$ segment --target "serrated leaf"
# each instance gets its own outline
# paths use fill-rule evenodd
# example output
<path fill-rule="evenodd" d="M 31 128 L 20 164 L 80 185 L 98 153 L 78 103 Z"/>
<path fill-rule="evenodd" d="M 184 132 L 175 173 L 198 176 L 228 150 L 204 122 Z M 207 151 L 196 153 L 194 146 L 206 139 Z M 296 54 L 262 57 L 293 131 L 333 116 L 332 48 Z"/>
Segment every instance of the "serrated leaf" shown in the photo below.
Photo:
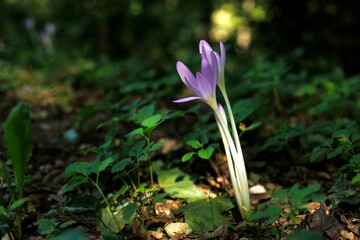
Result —
<path fill-rule="evenodd" d="M 113 173 L 117 172 L 122 171 L 126 168 L 126 166 L 132 163 L 133 162 L 131 158 L 127 158 L 125 159 L 124 159 L 119 162 L 113 166 L 111 172 Z"/>
<path fill-rule="evenodd" d="M 142 155 L 137 159 L 140 161 L 145 161 L 149 159 L 149 155 L 148 154 L 144 154 Z"/>
<path fill-rule="evenodd" d="M 315 161 L 322 156 L 327 152 L 329 151 L 329 148 L 321 147 L 322 146 L 318 146 L 314 148 L 311 154 L 310 161 L 313 162 Z"/>
<path fill-rule="evenodd" d="M 187 143 L 186 144 L 190 146 L 195 149 L 201 148 L 202 146 L 202 144 L 197 140 L 189 140 L 185 142 Z"/>
<path fill-rule="evenodd" d="M 311 199 L 311 195 L 316 192 L 321 188 L 321 185 L 319 184 L 313 184 L 315 185 L 311 185 L 303 189 L 296 189 L 291 195 L 289 192 L 289 196 L 291 203 L 298 208 L 303 206 L 307 201 Z"/>
<path fill-rule="evenodd" d="M 200 149 L 198 152 L 198 156 L 203 159 L 209 159 L 212 155 L 215 149 L 211 147 L 207 147 L 206 149 Z"/>
<path fill-rule="evenodd" d="M 207 199 L 201 200 L 188 204 L 176 211 L 178 213 L 183 212 L 185 216 L 185 222 L 189 224 L 190 228 L 194 230 L 197 234 L 203 234 L 210 231 L 213 231 L 223 224 L 227 225 L 232 228 L 232 225 L 222 216 L 222 212 L 227 211 L 234 207 L 233 203 L 228 199 L 226 199 L 221 197 L 217 197 L 209 200 Z"/>
<path fill-rule="evenodd" d="M 88 181 L 88 177 L 82 176 L 83 175 L 79 176 L 75 176 L 70 179 L 64 187 L 62 191 L 64 193 L 65 193 L 72 190 L 75 187 L 83 183 L 87 183 Z"/>
<path fill-rule="evenodd" d="M 148 118 L 143 121 L 142 121 L 141 125 L 145 127 L 152 127 L 158 125 L 160 120 L 161 120 L 161 115 L 159 114 L 155 114 L 157 115 L 154 115 Z"/>
<path fill-rule="evenodd" d="M 112 157 L 110 157 L 102 161 L 98 160 L 95 161 L 92 165 L 92 172 L 93 172 L 98 175 L 101 172 L 105 170 L 108 166 L 114 162 L 114 158 Z"/>
<path fill-rule="evenodd" d="M 331 159 L 335 157 L 340 155 L 343 151 L 344 149 L 340 146 L 338 147 L 334 150 L 331 152 L 327 154 L 327 159 Z"/>
<path fill-rule="evenodd" d="M 280 214 L 282 210 L 280 206 L 276 205 L 275 206 L 271 206 L 262 211 L 257 212 L 251 215 L 249 219 L 250 221 L 254 221 L 258 220 L 262 218 L 266 218 L 268 219 L 265 225 L 265 226 L 269 225 L 274 222 L 278 220 L 280 216 Z"/>
<path fill-rule="evenodd" d="M 158 142 L 160 143 L 156 143 L 152 146 L 151 147 L 149 151 L 149 153 L 157 150 L 166 142 Z"/>
<path fill-rule="evenodd" d="M 23 194 L 25 174 L 25 169 L 33 149 L 33 147 L 30 141 L 31 132 L 32 132 L 31 126 L 29 105 L 25 102 L 22 102 L 13 109 L 10 113 L 5 123 L 4 128 L 4 138 L 6 142 L 7 152 L 13 165 L 15 173 L 19 197 L 22 198 Z"/>
<path fill-rule="evenodd" d="M 115 193 L 113 197 L 114 201 L 118 200 L 117 199 L 120 195 L 124 195 L 131 187 L 130 185 L 124 185 L 119 189 L 121 190 L 119 190 Z"/>
<path fill-rule="evenodd" d="M 87 176 L 90 168 L 90 164 L 86 162 L 76 162 L 68 166 L 65 170 L 65 177 L 68 178 L 76 174 L 81 174 Z"/>
<path fill-rule="evenodd" d="M 136 157 L 140 155 L 143 151 L 144 148 L 146 144 L 146 141 L 144 140 L 140 141 L 135 142 L 130 150 L 129 155 L 131 157 Z"/>
<path fill-rule="evenodd" d="M 170 193 L 163 193 L 158 195 L 153 199 L 153 203 L 161 203 L 166 204 L 166 200 L 164 198 L 170 195 Z"/>
<path fill-rule="evenodd" d="M 206 198 L 206 197 L 202 191 L 196 187 L 190 179 L 190 176 L 182 171 L 178 168 L 174 168 L 169 170 L 160 170 L 158 173 L 158 179 L 159 185 L 163 188 L 166 193 L 178 192 L 170 197 L 177 198 L 182 198 L 187 199 L 190 201 L 194 201 Z"/>
<path fill-rule="evenodd" d="M 188 152 L 190 153 L 186 153 L 182 158 L 181 161 L 184 162 L 189 161 L 187 160 L 191 159 L 191 157 L 196 153 L 194 152 Z"/>
<path fill-rule="evenodd" d="M 13 211 L 13 210 L 22 206 L 27 200 L 26 198 L 21 198 L 23 199 L 19 199 L 12 203 L 9 209 L 9 211 Z"/>
<path fill-rule="evenodd" d="M 60 229 L 64 229 L 67 228 L 67 227 L 72 225 L 76 223 L 76 221 L 72 220 L 65 222 L 60 225 L 59 227 Z"/>

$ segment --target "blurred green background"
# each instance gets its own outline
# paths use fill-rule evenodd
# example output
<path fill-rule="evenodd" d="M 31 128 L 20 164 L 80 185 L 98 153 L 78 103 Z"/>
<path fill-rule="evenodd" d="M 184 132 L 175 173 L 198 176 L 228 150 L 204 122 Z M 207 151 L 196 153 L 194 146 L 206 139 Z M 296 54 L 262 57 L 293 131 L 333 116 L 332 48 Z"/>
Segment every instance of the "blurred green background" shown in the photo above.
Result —
<path fill-rule="evenodd" d="M 271 64 L 281 63 L 298 76 L 297 85 L 312 82 L 311 75 L 330 72 L 337 68 L 342 76 L 352 76 L 358 74 L 360 50 L 359 11 L 360 3 L 356 1 L 331 1 L 319 0 L 297 1 L 245 0 L 207 1 L 191 0 L 88 0 L 84 1 L 62 0 L 1 0 L 0 5 L 0 91 L 4 93 L 12 89 L 18 98 L 51 102 L 54 95 L 58 104 L 65 106 L 69 104 L 68 96 L 73 89 L 102 89 L 110 92 L 117 88 L 117 93 L 145 94 L 150 98 L 174 98 L 174 88 L 181 84 L 175 68 L 176 61 L 181 60 L 194 72 L 199 69 L 198 42 L 204 38 L 217 50 L 219 41 L 223 41 L 227 49 L 227 71 L 234 84 L 241 84 L 241 79 L 245 72 L 260 66 L 260 72 L 275 68 Z M 261 61 L 271 65 L 266 67 Z"/>

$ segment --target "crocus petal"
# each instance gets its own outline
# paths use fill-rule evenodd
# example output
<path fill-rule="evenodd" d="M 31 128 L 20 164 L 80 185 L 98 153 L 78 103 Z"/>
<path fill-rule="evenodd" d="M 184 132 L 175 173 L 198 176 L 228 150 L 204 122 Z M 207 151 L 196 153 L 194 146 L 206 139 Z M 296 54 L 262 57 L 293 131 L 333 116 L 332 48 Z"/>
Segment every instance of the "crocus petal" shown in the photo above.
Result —
<path fill-rule="evenodd" d="M 211 67 L 213 71 L 212 80 L 210 83 L 211 83 L 211 88 L 213 89 L 213 93 L 215 91 L 217 83 L 219 76 L 219 67 L 217 59 L 215 52 L 211 52 L 212 63 L 212 67 Z"/>
<path fill-rule="evenodd" d="M 177 103 L 186 102 L 198 99 L 201 99 L 201 97 L 186 97 L 188 98 L 184 98 L 177 100 L 172 101 L 175 103 Z"/>
<path fill-rule="evenodd" d="M 192 73 L 182 62 L 178 61 L 176 65 L 177 70 L 183 82 L 194 94 L 199 95 L 199 92 L 197 88 L 196 80 L 193 74 Z"/>
<path fill-rule="evenodd" d="M 199 49 L 201 57 L 201 58 L 205 59 L 209 62 L 210 66 L 212 63 L 211 56 L 211 52 L 213 51 L 211 47 L 205 40 L 201 40 L 199 44 Z"/>
<path fill-rule="evenodd" d="M 201 66 L 201 72 L 208 81 L 212 81 L 213 77 L 213 71 L 210 65 L 206 59 L 202 59 Z M 211 84 L 210 84 L 211 86 L 213 85 Z"/>
<path fill-rule="evenodd" d="M 218 107 L 221 115 L 227 127 L 227 120 L 225 111 L 222 105 L 220 104 L 218 104 Z"/>
<path fill-rule="evenodd" d="M 221 71 L 224 71 L 225 67 L 226 53 L 224 45 L 221 41 L 220 43 L 220 47 L 221 57 L 221 66 L 220 64 L 221 68 Z"/>
<path fill-rule="evenodd" d="M 206 100 L 209 100 L 209 97 L 215 95 L 213 94 L 211 86 L 208 80 L 202 73 L 198 72 L 197 72 L 196 76 L 198 89 L 199 89 L 200 96 Z"/>

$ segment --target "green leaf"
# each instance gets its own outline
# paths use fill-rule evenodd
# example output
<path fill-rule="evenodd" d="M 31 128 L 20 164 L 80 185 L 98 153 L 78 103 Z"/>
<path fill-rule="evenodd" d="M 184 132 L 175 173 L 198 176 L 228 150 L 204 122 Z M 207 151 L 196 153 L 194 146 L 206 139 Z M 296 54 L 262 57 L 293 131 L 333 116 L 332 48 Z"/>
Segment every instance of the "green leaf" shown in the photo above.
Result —
<path fill-rule="evenodd" d="M 119 122 L 127 116 L 125 115 L 121 115 L 123 116 L 116 116 L 114 117 L 110 120 L 102 123 L 97 126 L 96 129 L 98 129 L 107 125 L 114 124 L 112 123 L 117 123 Z"/>
<path fill-rule="evenodd" d="M 101 233 L 101 237 L 105 240 L 119 240 L 119 236 L 115 233 L 112 231 L 108 229 L 106 230 Z"/>
<path fill-rule="evenodd" d="M 164 198 L 171 195 L 170 193 L 163 193 L 158 195 L 153 199 L 153 203 L 161 203 L 166 204 L 166 200 Z"/>
<path fill-rule="evenodd" d="M 60 229 L 64 229 L 71 225 L 75 224 L 76 222 L 77 221 L 71 220 L 66 222 L 65 222 L 60 225 L 59 227 Z"/>
<path fill-rule="evenodd" d="M 353 178 L 352 179 L 351 181 L 353 184 L 360 181 L 360 173 L 359 173 Z"/>
<path fill-rule="evenodd" d="M 39 219 L 36 223 L 37 226 L 38 224 L 38 233 L 42 235 L 46 235 L 50 234 L 56 230 L 56 225 L 57 225 L 55 221 L 51 219 Z"/>
<path fill-rule="evenodd" d="M 89 238 L 87 238 L 82 234 L 78 232 L 72 231 L 66 231 L 66 232 L 59 235 L 55 237 L 50 238 L 49 240 L 86 240 Z"/>
<path fill-rule="evenodd" d="M 214 199 L 209 199 L 196 201 L 187 205 L 176 211 L 176 213 L 184 212 L 185 216 L 185 222 L 189 224 L 190 228 L 194 230 L 197 234 L 203 234 L 210 231 L 214 231 L 216 229 L 220 226 L 225 224 L 231 227 L 233 226 L 223 217 L 221 213 L 229 210 L 234 207 L 233 203 L 228 199 L 218 197 Z"/>
<path fill-rule="evenodd" d="M 33 147 L 30 141 L 31 131 L 30 112 L 29 108 L 28 103 L 22 102 L 13 109 L 10 113 L 6 121 L 4 128 L 4 136 L 7 146 L 7 152 L 13 165 L 15 173 L 19 197 L 22 198 L 23 194 L 25 173 L 25 169 L 33 149 Z"/>
<path fill-rule="evenodd" d="M 188 153 L 187 153 L 182 157 L 181 161 L 184 162 L 188 161 L 195 153 L 196 152 L 190 152 Z"/>
<path fill-rule="evenodd" d="M 113 173 L 121 171 L 123 171 L 127 165 L 131 164 L 133 162 L 131 158 L 128 158 L 124 159 L 117 163 L 112 167 L 111 172 Z"/>
<path fill-rule="evenodd" d="M 154 115 L 148 118 L 143 121 L 142 121 L 141 125 L 145 127 L 152 127 L 158 125 L 160 120 L 161 120 L 161 115 L 159 114 L 155 114 L 157 115 Z"/>
<path fill-rule="evenodd" d="M 3 205 L 0 205 L 0 216 L 4 214 L 6 209 L 5 208 Z"/>
<path fill-rule="evenodd" d="M 310 161 L 313 162 L 315 161 L 329 151 L 329 148 L 327 148 L 320 146 L 318 146 L 314 148 L 311 154 Z"/>
<path fill-rule="evenodd" d="M 115 193 L 113 197 L 114 201 L 118 200 L 117 199 L 120 195 L 124 195 L 131 187 L 130 185 L 124 185 L 119 189 L 121 190 L 119 190 Z"/>
<path fill-rule="evenodd" d="M 129 155 L 131 157 L 136 157 L 140 155 L 143 151 L 144 148 L 146 144 L 146 141 L 144 140 L 140 140 L 142 141 L 138 141 L 134 143 L 133 144 L 133 145 L 130 150 Z"/>
<path fill-rule="evenodd" d="M 238 115 L 237 113 L 236 121 L 239 122 L 243 121 L 244 120 L 253 113 L 255 109 L 251 107 L 251 108 L 242 109 Z"/>
<path fill-rule="evenodd" d="M 182 198 L 187 199 L 190 201 L 194 201 L 206 198 L 203 192 L 196 187 L 190 179 L 190 176 L 182 171 L 178 168 L 174 168 L 169 170 L 160 170 L 158 173 L 158 181 L 160 185 L 166 193 L 170 193 L 177 192 L 177 193 L 171 196 L 174 198 Z"/>
<path fill-rule="evenodd" d="M 137 135 L 143 135 L 144 131 L 143 128 L 138 128 L 132 131 L 126 135 L 124 136 L 128 137 L 131 137 Z"/>
<path fill-rule="evenodd" d="M 98 218 L 96 223 L 97 229 L 101 231 L 105 231 L 106 229 L 110 228 L 110 230 L 116 233 L 120 232 L 126 224 L 127 224 L 131 223 L 133 219 L 136 215 L 137 211 L 139 208 L 136 203 L 132 203 L 123 207 L 116 213 L 117 212 L 114 213 L 116 221 L 113 216 L 110 212 L 108 208 L 101 209 L 99 218 Z"/>
<path fill-rule="evenodd" d="M 198 156 L 203 159 L 209 159 L 212 155 L 215 149 L 211 147 L 207 147 L 206 149 L 200 149 L 198 152 Z"/>
<path fill-rule="evenodd" d="M 186 144 L 190 146 L 195 149 L 201 148 L 202 146 L 202 144 L 197 140 L 189 140 L 185 142 L 187 143 Z"/>
<path fill-rule="evenodd" d="M 86 162 L 76 162 L 68 166 L 65 170 L 65 177 L 68 178 L 76 174 L 81 174 L 87 176 L 90 168 L 90 164 Z"/>
<path fill-rule="evenodd" d="M 328 154 L 327 155 L 327 159 L 331 159 L 337 156 L 338 156 L 343 152 L 344 148 L 341 146 L 338 147 L 334 150 Z"/>
<path fill-rule="evenodd" d="M 262 218 L 268 218 L 268 219 L 265 226 L 266 226 L 274 222 L 279 219 L 281 211 L 282 211 L 281 207 L 277 205 L 273 206 L 271 206 L 262 211 L 257 212 L 251 215 L 249 219 L 250 221 L 254 221 L 258 220 Z"/>
<path fill-rule="evenodd" d="M 92 165 L 92 172 L 93 172 L 98 175 L 101 172 L 105 170 L 108 166 L 114 162 L 114 158 L 112 157 L 110 157 L 102 161 L 96 160 Z"/>
<path fill-rule="evenodd" d="M 249 131 L 254 129 L 260 126 L 261 126 L 262 123 L 260 122 L 256 122 L 254 123 L 253 123 L 248 127 L 245 128 L 245 131 Z"/>
<path fill-rule="evenodd" d="M 151 147 L 149 151 L 149 153 L 157 150 L 166 142 L 158 142 L 160 143 L 156 143 L 152 146 Z"/>
<path fill-rule="evenodd" d="M 321 185 L 319 184 L 313 184 L 315 185 L 311 185 L 303 189 L 295 189 L 292 193 L 290 188 L 289 195 L 288 193 L 291 203 L 297 208 L 307 208 L 303 205 L 307 202 L 314 197 L 313 196 L 313 195 L 321 201 L 322 201 L 326 200 L 326 196 L 322 197 L 319 194 L 315 195 L 313 194 L 316 192 L 321 188 Z"/>
<path fill-rule="evenodd" d="M 64 187 L 62 191 L 63 191 L 63 193 L 67 192 L 71 190 L 75 187 L 83 183 L 87 183 L 88 181 L 88 177 L 82 176 L 75 176 L 71 178 Z"/>
<path fill-rule="evenodd" d="M 321 234 L 315 231 L 307 231 L 305 232 L 300 230 L 296 230 L 290 234 L 286 237 L 286 240 L 304 240 L 302 239 L 311 240 L 322 240 L 323 238 Z"/>
<path fill-rule="evenodd" d="M 27 200 L 26 198 L 21 198 L 23 199 L 19 199 L 12 203 L 9 209 L 9 211 L 13 211 L 14 209 L 18 208 L 24 204 Z"/>

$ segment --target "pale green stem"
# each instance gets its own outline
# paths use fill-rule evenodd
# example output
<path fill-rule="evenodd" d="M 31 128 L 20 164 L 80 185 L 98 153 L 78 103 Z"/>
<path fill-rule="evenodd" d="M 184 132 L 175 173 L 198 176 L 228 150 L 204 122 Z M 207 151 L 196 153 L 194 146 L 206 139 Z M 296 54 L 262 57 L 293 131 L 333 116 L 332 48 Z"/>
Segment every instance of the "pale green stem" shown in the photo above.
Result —
<path fill-rule="evenodd" d="M 246 211 L 251 209 L 250 200 L 249 190 L 248 185 L 247 178 L 244 161 L 243 156 L 241 151 L 240 150 L 240 154 L 237 152 L 232 138 L 223 119 L 221 114 L 218 109 L 219 108 L 213 108 L 214 112 L 217 117 L 221 127 L 229 145 L 230 151 L 234 162 L 236 174 L 238 176 L 240 185 L 241 195 L 244 210 Z"/>
<path fill-rule="evenodd" d="M 219 123 L 218 122 L 218 127 L 221 134 L 227 159 L 228 165 L 229 165 L 230 175 L 233 187 L 236 200 L 238 206 L 241 213 L 243 211 L 242 208 L 242 202 L 240 194 L 240 187 L 235 175 L 235 172 L 233 163 L 231 155 L 227 141 L 224 133 Z"/>
<path fill-rule="evenodd" d="M 234 116 L 233 115 L 232 110 L 227 94 L 225 87 L 221 88 L 219 88 L 224 98 L 229 114 L 230 122 L 232 129 L 232 133 L 235 143 L 237 151 L 239 152 L 243 151 L 241 149 L 240 142 L 238 134 L 236 125 L 234 120 Z"/>

